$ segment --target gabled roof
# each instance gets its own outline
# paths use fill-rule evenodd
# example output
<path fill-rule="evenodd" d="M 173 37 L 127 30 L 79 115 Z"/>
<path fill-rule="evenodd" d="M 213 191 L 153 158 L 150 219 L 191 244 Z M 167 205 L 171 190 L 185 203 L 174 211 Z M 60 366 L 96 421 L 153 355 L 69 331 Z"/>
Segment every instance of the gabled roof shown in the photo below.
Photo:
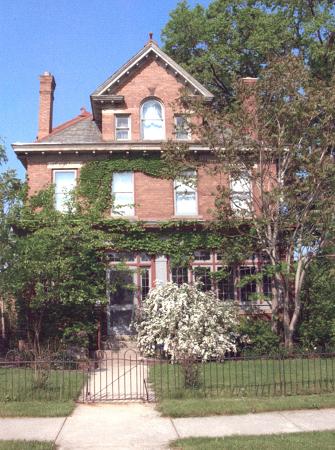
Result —
<path fill-rule="evenodd" d="M 140 62 L 151 54 L 153 54 L 164 61 L 167 67 L 169 66 L 173 71 L 184 79 L 187 83 L 193 87 L 196 93 L 200 94 L 208 100 L 212 100 L 214 96 L 207 89 L 185 70 L 165 53 L 159 47 L 151 38 L 146 45 L 135 55 L 102 84 L 92 93 L 91 97 L 100 96 L 104 94 L 108 94 L 108 90 L 110 90 L 114 84 L 120 82 L 121 78 L 128 74 L 131 69 L 138 67 Z"/>

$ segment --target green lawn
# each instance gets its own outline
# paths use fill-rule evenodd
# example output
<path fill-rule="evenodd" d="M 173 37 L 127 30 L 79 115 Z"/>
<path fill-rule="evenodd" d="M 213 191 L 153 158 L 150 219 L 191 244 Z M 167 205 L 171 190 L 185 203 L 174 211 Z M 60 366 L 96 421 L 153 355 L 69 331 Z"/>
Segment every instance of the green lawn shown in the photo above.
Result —
<path fill-rule="evenodd" d="M 82 371 L 65 369 L 67 370 L 48 370 L 42 366 L 37 372 L 32 364 L 27 364 L 18 368 L 4 367 L 0 367 L 0 402 L 15 401 L 48 400 L 56 401 L 73 400 L 77 399 L 87 376 Z"/>
<path fill-rule="evenodd" d="M 201 399 L 166 399 L 159 402 L 157 408 L 163 416 L 178 417 L 195 417 L 215 415 L 222 415 L 239 414 L 254 413 L 270 411 L 329 408 L 335 407 L 335 394 L 321 394 L 319 395 L 307 395 L 266 398 L 262 397 L 230 398 L 221 398 L 215 399 L 211 398 Z"/>
<path fill-rule="evenodd" d="M 31 401 L 20 401 L 0 402 L 0 418 L 3 417 L 63 417 L 67 416 L 72 413 L 76 403 L 72 400 L 62 401 L 41 401 L 33 400 Z"/>
<path fill-rule="evenodd" d="M 51 442 L 26 441 L 0 441 L 0 450 L 55 450 L 56 446 Z"/>
<path fill-rule="evenodd" d="M 287 395 L 316 394 L 335 391 L 335 358 L 301 358 L 290 359 L 269 359 L 227 360 L 221 363 L 199 363 L 199 384 L 193 389 L 186 388 L 182 370 L 178 364 L 170 364 L 165 361 L 155 364 L 150 368 L 149 379 L 157 397 L 161 400 L 169 398 L 178 399 L 213 397 L 225 398 L 255 396 L 265 397 Z"/>
<path fill-rule="evenodd" d="M 194 438 L 182 439 L 175 441 L 171 444 L 171 448 L 176 448 L 182 450 L 269 450 L 313 450 L 317 449 L 328 450 L 333 450 L 335 446 L 335 431 L 328 431 L 324 432 L 312 432 L 274 435 L 260 436 L 234 436 L 223 438 Z"/>

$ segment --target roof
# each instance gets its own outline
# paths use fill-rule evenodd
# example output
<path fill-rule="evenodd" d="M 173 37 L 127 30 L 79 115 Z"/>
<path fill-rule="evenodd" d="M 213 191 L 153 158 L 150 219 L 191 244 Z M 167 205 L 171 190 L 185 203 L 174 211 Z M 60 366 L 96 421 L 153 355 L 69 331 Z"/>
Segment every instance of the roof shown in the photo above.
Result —
<path fill-rule="evenodd" d="M 166 64 L 172 68 L 190 84 L 201 94 L 208 99 L 214 99 L 214 95 L 210 92 L 200 83 L 177 63 L 173 60 L 164 52 L 158 46 L 151 38 L 146 45 L 135 55 L 102 84 L 92 93 L 92 96 L 100 95 L 112 87 L 113 84 L 118 82 L 122 76 L 124 76 L 129 70 L 135 66 L 150 53 L 153 53 L 165 61 Z"/>
<path fill-rule="evenodd" d="M 81 114 L 74 118 L 53 129 L 49 135 L 37 141 L 43 143 L 56 143 L 65 144 L 69 143 L 78 144 L 102 142 L 101 132 L 96 124 L 93 120 L 91 114 L 84 110 L 82 110 Z"/>

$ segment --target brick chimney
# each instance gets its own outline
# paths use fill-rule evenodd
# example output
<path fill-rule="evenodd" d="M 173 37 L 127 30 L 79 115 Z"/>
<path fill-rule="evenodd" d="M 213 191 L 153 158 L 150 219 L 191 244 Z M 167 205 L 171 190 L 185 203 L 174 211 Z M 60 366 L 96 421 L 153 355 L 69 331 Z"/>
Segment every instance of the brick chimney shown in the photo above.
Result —
<path fill-rule="evenodd" d="M 52 74 L 48 72 L 44 72 L 40 77 L 40 91 L 39 114 L 38 134 L 37 138 L 40 139 L 48 135 L 52 130 L 53 106 L 54 95 L 54 91 L 56 86 L 55 80 Z"/>
<path fill-rule="evenodd" d="M 257 105 L 255 89 L 255 85 L 259 79 L 251 77 L 246 77 L 241 79 L 243 85 L 243 89 L 242 93 L 243 97 L 243 106 L 244 110 L 247 114 L 247 129 L 253 139 L 257 139 Z"/>
<path fill-rule="evenodd" d="M 247 112 L 250 113 L 254 114 L 256 110 L 256 103 L 255 92 L 253 91 L 253 87 L 257 82 L 258 78 L 249 77 L 245 77 L 241 79 L 241 80 L 245 87 L 245 93 L 246 95 L 244 100 L 244 104 Z"/>

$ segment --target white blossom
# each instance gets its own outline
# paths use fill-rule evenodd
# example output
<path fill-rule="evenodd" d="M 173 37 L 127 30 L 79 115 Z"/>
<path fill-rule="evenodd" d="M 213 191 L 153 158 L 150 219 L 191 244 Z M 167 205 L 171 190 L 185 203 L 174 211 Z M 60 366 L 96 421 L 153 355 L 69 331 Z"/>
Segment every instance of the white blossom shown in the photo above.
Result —
<path fill-rule="evenodd" d="M 160 347 L 170 356 L 172 361 L 187 357 L 193 357 L 203 361 L 214 359 L 223 359 L 227 352 L 236 352 L 236 347 L 238 320 L 237 309 L 232 302 L 222 301 L 216 298 L 213 292 L 203 292 L 195 286 L 184 284 L 180 286 L 173 283 L 168 283 L 151 289 L 140 310 L 136 324 L 138 347 L 146 356 L 154 356 L 157 348 Z"/>

